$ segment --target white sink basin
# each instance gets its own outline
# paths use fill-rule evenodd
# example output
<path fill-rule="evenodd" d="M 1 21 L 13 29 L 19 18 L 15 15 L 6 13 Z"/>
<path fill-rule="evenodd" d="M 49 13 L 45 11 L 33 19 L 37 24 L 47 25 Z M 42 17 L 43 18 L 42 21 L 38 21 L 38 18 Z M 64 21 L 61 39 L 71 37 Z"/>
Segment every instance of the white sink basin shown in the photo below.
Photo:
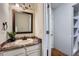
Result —
<path fill-rule="evenodd" d="M 32 39 L 28 38 L 30 39 L 24 40 L 20 39 L 22 40 L 17 40 L 13 43 L 16 45 L 21 45 L 32 44 L 33 43 L 33 39 Z"/>

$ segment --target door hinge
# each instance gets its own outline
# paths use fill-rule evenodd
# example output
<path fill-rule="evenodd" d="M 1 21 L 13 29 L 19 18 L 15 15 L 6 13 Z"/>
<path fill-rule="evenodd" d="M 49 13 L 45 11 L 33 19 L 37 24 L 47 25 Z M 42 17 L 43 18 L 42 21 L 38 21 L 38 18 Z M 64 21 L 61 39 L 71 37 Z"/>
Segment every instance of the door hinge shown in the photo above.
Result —
<path fill-rule="evenodd" d="M 48 3 L 47 8 L 49 8 L 49 4 Z"/>
<path fill-rule="evenodd" d="M 46 31 L 46 34 L 49 34 L 49 31 Z"/>

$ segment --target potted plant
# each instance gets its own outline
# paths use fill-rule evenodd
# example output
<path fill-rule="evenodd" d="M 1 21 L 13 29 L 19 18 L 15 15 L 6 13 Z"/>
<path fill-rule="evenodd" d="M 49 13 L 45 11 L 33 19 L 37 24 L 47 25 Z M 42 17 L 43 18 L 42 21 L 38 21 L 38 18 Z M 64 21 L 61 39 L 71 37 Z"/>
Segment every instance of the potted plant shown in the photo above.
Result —
<path fill-rule="evenodd" d="M 16 40 L 15 38 L 16 32 L 7 32 L 8 36 L 9 34 L 10 39 L 7 40 L 10 42 L 12 42 Z"/>

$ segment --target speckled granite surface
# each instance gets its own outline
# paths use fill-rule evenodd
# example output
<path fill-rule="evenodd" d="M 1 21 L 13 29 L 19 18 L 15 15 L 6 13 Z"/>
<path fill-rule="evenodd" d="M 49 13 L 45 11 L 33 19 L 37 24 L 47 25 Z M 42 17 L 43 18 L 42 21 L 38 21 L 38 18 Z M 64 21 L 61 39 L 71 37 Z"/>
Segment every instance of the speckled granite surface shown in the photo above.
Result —
<path fill-rule="evenodd" d="M 41 39 L 37 38 L 27 38 L 27 40 L 24 40 L 20 39 L 13 42 L 6 42 L 0 45 L 0 51 L 5 51 L 9 50 L 16 49 L 24 47 L 26 47 L 34 45 L 41 43 Z"/>

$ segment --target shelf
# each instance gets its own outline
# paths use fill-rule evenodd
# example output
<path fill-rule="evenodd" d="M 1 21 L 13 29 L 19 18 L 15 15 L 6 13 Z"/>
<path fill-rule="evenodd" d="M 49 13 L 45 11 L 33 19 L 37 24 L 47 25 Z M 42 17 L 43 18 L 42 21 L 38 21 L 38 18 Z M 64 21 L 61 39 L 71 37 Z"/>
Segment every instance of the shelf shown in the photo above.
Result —
<path fill-rule="evenodd" d="M 74 34 L 75 36 L 78 32 L 78 28 L 74 28 Z"/>
<path fill-rule="evenodd" d="M 79 28 L 79 20 L 75 19 L 74 20 L 74 28 Z"/>
<path fill-rule="evenodd" d="M 77 48 L 74 47 L 73 50 L 73 55 L 77 52 Z"/>
<path fill-rule="evenodd" d="M 74 36 L 74 43 L 73 41 L 74 45 L 73 43 L 74 47 L 76 42 L 78 39 L 77 35 L 75 38 Z"/>
<path fill-rule="evenodd" d="M 75 34 L 74 37 L 77 37 L 78 35 L 79 34 Z"/>
<path fill-rule="evenodd" d="M 75 54 L 78 50 L 78 40 L 77 42 L 78 38 L 77 37 L 77 41 L 76 39 L 74 46 L 73 47 L 73 54 Z"/>
<path fill-rule="evenodd" d="M 74 25 L 77 23 L 78 19 L 74 19 Z"/>
<path fill-rule="evenodd" d="M 74 5 L 74 11 L 73 22 L 74 23 L 73 26 L 74 24 L 73 28 L 74 26 L 73 31 L 74 35 L 73 40 L 73 55 L 78 51 L 78 47 L 79 35 L 79 4 L 75 4 L 77 5 Z"/>
<path fill-rule="evenodd" d="M 78 50 L 78 44 L 77 40 L 76 40 L 73 47 L 73 54 L 75 54 Z"/>
<path fill-rule="evenodd" d="M 74 36 L 74 37 L 79 36 L 79 33 L 75 33 Z"/>
<path fill-rule="evenodd" d="M 79 16 L 74 16 L 74 19 L 78 19 L 79 21 Z"/>
<path fill-rule="evenodd" d="M 79 29 L 79 27 L 75 26 L 73 27 Z"/>

